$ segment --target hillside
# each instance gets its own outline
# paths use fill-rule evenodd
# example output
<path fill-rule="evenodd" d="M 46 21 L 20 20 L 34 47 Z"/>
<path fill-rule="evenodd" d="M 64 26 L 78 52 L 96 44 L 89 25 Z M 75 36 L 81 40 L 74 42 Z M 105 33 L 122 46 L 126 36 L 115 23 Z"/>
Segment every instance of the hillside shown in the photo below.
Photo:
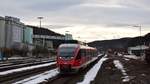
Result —
<path fill-rule="evenodd" d="M 87 44 L 90 46 L 92 46 L 97 48 L 98 49 L 106 50 L 110 48 L 115 49 L 126 49 L 131 46 L 136 46 L 140 44 L 144 45 L 143 44 L 149 45 L 150 41 L 150 33 L 149 33 L 144 36 L 131 38 L 124 38 L 118 39 L 108 40 L 98 41 L 94 41 Z"/>

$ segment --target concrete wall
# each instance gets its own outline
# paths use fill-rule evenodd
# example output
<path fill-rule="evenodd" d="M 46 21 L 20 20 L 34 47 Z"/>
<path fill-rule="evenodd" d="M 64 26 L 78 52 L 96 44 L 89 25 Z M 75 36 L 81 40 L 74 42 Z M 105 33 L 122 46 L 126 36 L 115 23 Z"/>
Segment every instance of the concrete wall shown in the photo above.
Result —
<path fill-rule="evenodd" d="M 23 29 L 20 25 L 14 24 L 13 23 L 12 30 L 12 40 L 13 42 L 17 42 L 21 43 L 23 40 Z"/>
<path fill-rule="evenodd" d="M 46 40 L 45 43 L 45 47 L 49 49 L 53 49 L 53 42 L 49 40 Z"/>
<path fill-rule="evenodd" d="M 7 49 L 8 47 L 9 49 L 12 44 L 12 25 L 11 21 L 6 18 L 4 19 L 6 19 L 5 22 L 5 26 L 6 32 L 5 33 L 6 45 Z"/>
<path fill-rule="evenodd" d="M 15 43 L 22 43 L 23 41 L 23 32 L 24 24 L 20 22 L 20 20 L 16 18 L 6 16 L 5 18 L 5 22 L 6 34 L 5 33 L 6 37 L 6 46 L 7 48 L 11 48 Z"/>
<path fill-rule="evenodd" d="M 2 17 L 0 17 L 0 48 L 6 47 L 5 46 L 5 19 Z"/>

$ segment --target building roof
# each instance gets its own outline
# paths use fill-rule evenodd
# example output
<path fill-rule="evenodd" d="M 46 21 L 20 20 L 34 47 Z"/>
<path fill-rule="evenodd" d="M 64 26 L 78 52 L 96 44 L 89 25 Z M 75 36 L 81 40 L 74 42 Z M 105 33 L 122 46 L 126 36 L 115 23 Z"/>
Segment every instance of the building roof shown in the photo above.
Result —
<path fill-rule="evenodd" d="M 33 34 L 36 35 L 45 35 L 56 36 L 60 36 L 64 37 L 64 35 L 57 33 L 46 28 L 42 28 L 44 27 L 40 28 L 36 26 L 26 25 L 29 27 L 33 28 Z"/>

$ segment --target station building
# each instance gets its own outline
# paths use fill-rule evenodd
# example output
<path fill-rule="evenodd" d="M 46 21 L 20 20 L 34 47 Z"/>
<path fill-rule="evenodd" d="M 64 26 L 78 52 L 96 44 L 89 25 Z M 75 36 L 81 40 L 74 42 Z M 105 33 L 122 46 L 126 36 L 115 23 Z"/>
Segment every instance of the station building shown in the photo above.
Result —
<path fill-rule="evenodd" d="M 33 44 L 36 45 L 42 46 L 46 48 L 48 48 L 48 50 L 53 50 L 57 48 L 57 43 L 59 46 L 59 42 L 62 43 L 59 41 L 64 41 L 65 40 L 65 36 L 61 34 L 57 33 L 54 32 L 46 28 L 41 28 L 34 26 L 28 26 L 30 25 L 26 26 L 33 29 L 33 37 L 32 35 L 33 40 Z"/>
<path fill-rule="evenodd" d="M 1 17 L 0 18 L 0 48 L 6 47 L 5 46 L 5 18 Z"/>
<path fill-rule="evenodd" d="M 0 48 L 10 48 L 8 49 L 12 48 L 16 48 L 20 49 L 26 44 L 32 44 L 33 42 L 32 38 L 33 34 L 33 29 L 26 26 L 24 23 L 20 22 L 20 19 L 15 17 L 7 16 L 3 17 L 0 17 Z"/>

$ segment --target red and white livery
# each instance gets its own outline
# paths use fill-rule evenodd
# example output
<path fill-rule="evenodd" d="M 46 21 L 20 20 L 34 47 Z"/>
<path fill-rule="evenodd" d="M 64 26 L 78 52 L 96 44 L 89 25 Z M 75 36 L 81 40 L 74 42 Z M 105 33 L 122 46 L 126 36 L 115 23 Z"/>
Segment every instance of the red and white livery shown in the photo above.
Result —
<path fill-rule="evenodd" d="M 58 49 L 57 54 L 57 65 L 59 69 L 60 72 L 72 72 L 77 71 L 81 68 L 83 68 L 87 66 L 89 64 L 97 59 L 97 49 L 92 47 L 82 45 L 78 44 L 61 44 Z"/>

